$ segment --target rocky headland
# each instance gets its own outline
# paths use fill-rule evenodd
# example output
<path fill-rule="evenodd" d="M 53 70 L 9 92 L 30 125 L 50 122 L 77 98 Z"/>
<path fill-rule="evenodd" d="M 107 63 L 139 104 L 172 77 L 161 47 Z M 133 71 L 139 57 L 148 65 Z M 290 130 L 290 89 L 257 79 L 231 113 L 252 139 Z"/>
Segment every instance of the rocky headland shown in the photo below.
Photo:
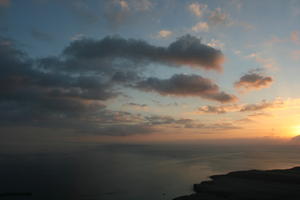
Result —
<path fill-rule="evenodd" d="M 293 200 L 300 199 L 300 167 L 296 167 L 291 169 L 279 170 L 260 170 L 238 171 L 233 172 L 223 175 L 215 175 L 210 177 L 210 180 L 199 183 L 194 185 L 193 189 L 195 193 L 189 195 L 176 198 L 173 200 Z"/>

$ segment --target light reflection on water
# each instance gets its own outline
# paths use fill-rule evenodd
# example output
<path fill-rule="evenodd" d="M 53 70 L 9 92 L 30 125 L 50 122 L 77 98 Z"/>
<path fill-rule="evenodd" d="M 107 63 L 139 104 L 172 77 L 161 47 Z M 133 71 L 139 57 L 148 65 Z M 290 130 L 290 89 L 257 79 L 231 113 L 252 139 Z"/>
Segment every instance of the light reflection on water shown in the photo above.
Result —
<path fill-rule="evenodd" d="M 0 175 L 1 179 L 0 186 L 0 192 L 32 192 L 34 196 L 25 199 L 49 199 L 63 200 L 70 199 L 74 200 L 78 199 L 87 200 L 97 199 L 106 200 L 157 200 L 170 199 L 185 194 L 191 193 L 192 184 L 206 179 L 211 175 L 237 170 L 256 169 L 288 168 L 300 165 L 299 146 L 249 146 L 185 145 L 105 145 L 89 147 L 66 153 L 39 153 L 17 154 L 0 154 Z M 24 199 L 23 197 L 10 198 L 6 199 Z"/>

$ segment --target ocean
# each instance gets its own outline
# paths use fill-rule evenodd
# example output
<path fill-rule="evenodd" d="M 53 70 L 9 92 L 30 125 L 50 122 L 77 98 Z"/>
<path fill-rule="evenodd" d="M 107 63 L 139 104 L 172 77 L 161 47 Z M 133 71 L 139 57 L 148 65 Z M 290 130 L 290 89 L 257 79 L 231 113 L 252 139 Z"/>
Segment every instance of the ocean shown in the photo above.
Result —
<path fill-rule="evenodd" d="M 145 144 L 141 145 L 133 144 L 107 144 L 105 145 L 88 145 L 66 151 L 61 150 L 53 151 L 27 152 L 6 152 L 0 153 L 0 193 L 9 192 L 15 193 L 24 192 L 30 192 L 33 196 L 12 196 L 4 197 L 0 199 L 21 200 L 27 199 L 42 200 L 159 200 L 170 200 L 178 196 L 192 193 L 192 185 L 208 179 L 210 175 L 220 174 L 238 170 L 257 169 L 281 169 L 300 166 L 300 146 L 284 145 L 214 145 L 192 144 Z"/>

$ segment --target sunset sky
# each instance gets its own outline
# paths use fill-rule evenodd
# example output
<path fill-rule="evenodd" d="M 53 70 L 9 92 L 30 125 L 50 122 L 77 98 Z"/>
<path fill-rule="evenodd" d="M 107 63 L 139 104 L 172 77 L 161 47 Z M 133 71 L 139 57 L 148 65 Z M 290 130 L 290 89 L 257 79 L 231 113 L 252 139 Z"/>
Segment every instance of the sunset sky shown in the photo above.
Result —
<path fill-rule="evenodd" d="M 71 141 L 82 142 L 149 142 L 236 138 L 292 138 L 300 134 L 300 1 L 296 0 L 185 0 L 0 0 L 0 129 L 2 142 Z"/>

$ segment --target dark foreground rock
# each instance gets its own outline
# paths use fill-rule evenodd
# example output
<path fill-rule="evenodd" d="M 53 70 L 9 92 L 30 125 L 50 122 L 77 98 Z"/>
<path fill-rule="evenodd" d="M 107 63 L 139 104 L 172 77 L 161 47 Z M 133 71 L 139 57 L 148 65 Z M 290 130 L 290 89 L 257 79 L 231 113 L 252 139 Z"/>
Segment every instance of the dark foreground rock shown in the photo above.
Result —
<path fill-rule="evenodd" d="M 189 195 L 176 198 L 173 200 L 244 200 L 293 200 L 300 199 L 300 167 L 295 167 L 295 168 L 283 170 L 271 170 L 263 171 L 257 170 L 241 171 L 231 172 L 227 174 L 223 175 L 219 175 L 211 176 L 211 180 L 202 182 L 199 184 L 194 184 L 194 194 Z"/>

